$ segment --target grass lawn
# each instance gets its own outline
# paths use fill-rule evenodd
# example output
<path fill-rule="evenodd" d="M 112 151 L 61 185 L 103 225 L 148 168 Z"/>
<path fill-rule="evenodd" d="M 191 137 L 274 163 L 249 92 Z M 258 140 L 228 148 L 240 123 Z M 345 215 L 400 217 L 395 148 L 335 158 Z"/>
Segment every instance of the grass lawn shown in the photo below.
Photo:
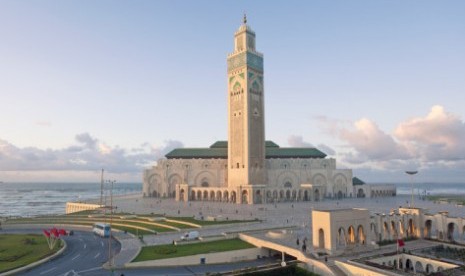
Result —
<path fill-rule="evenodd" d="M 191 244 L 179 245 L 163 245 L 151 246 L 143 247 L 140 253 L 133 261 L 134 262 L 171 258 L 187 256 L 200 254 L 229 251 L 243 249 L 254 248 L 254 246 L 250 244 L 239 239 L 229 239 L 227 240 L 222 240 L 216 241 L 195 243 Z"/>
<path fill-rule="evenodd" d="M 7 234 L 3 235 L 0 235 L 0 273 L 20 267 L 24 266 L 39 260 L 45 257 L 53 254 L 58 251 L 61 247 L 60 243 L 58 242 L 54 249 L 50 250 L 46 241 L 43 235 L 34 235 L 30 234 L 26 235 L 12 234 Z"/>
<path fill-rule="evenodd" d="M 188 222 L 200 225 L 202 226 L 213 225 L 227 224 L 238 223 L 253 222 L 258 220 L 230 220 L 212 221 L 202 220 L 198 220 L 192 217 L 166 217 L 167 219 Z"/>

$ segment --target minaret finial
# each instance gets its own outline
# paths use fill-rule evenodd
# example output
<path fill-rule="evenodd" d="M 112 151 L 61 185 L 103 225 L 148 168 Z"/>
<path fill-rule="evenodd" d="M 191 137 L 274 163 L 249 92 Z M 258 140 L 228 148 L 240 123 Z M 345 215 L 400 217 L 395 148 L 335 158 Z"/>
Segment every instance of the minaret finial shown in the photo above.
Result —
<path fill-rule="evenodd" d="M 244 11 L 243 21 L 244 25 L 247 23 L 247 19 L 246 14 Z"/>

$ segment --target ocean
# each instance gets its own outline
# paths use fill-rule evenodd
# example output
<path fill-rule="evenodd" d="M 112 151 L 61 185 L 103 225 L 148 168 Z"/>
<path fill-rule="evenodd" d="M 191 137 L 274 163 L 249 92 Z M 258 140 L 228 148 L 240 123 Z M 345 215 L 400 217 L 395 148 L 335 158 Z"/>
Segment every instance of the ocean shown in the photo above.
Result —
<path fill-rule="evenodd" d="M 66 202 L 71 201 L 80 201 L 85 202 L 91 200 L 95 201 L 100 198 L 100 183 L 0 183 L 0 217 L 31 216 L 55 214 L 64 214 Z M 423 183 L 413 183 L 414 191 L 414 195 L 438 195 L 442 194 L 451 195 L 465 195 L 465 183 L 457 184 Z M 115 183 L 113 189 L 113 195 L 142 194 L 142 183 Z M 405 184 L 396 184 L 398 195 L 411 195 L 411 184 L 407 183 Z M 108 184 L 105 184 L 105 194 L 108 201 L 109 199 L 109 193 Z"/>
<path fill-rule="evenodd" d="M 100 199 L 100 183 L 0 183 L 0 217 L 33 216 L 55 214 L 64 214 L 66 202 L 71 201 L 80 201 L 85 202 L 89 200 L 93 200 Z M 121 195 L 138 193 L 142 193 L 142 183 L 115 183 L 113 187 L 113 195 Z M 104 196 L 109 200 L 109 184 L 105 182 Z"/>

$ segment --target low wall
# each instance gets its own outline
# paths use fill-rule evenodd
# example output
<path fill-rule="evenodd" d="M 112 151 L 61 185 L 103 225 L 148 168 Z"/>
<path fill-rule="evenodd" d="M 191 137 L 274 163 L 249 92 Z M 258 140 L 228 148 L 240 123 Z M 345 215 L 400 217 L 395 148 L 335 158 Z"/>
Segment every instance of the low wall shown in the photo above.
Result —
<path fill-rule="evenodd" d="M 298 260 L 302 262 L 306 263 L 308 268 L 312 268 L 309 270 L 321 275 L 335 275 L 333 271 L 322 262 L 320 261 L 308 258 L 305 254 L 298 249 L 293 248 L 289 247 L 269 241 L 261 239 L 251 236 L 244 234 L 239 234 L 239 238 L 242 240 L 261 248 L 271 249 L 279 252 L 283 252 L 288 255 L 293 256 Z"/>
<path fill-rule="evenodd" d="M 66 204 L 66 208 L 65 213 L 68 214 L 82 211 L 89 210 L 93 210 L 97 209 L 101 207 L 101 205 L 95 204 L 81 203 L 71 202 L 67 202 Z"/>
<path fill-rule="evenodd" d="M 168 266 L 193 265 L 198 265 L 202 263 L 200 261 L 203 257 L 206 265 L 207 264 L 230 263 L 257 259 L 257 256 L 267 256 L 268 251 L 260 248 L 249 248 L 251 249 L 236 250 L 232 251 L 220 252 L 204 254 L 200 254 L 189 256 L 173 258 L 156 260 L 129 263 L 124 266 L 129 268 L 133 267 L 145 267 Z"/>
<path fill-rule="evenodd" d="M 403 274 L 399 274 L 392 272 L 383 270 L 372 267 L 366 267 L 365 265 L 361 264 L 357 264 L 357 265 L 350 263 L 346 263 L 338 261 L 335 261 L 336 266 L 346 274 L 344 275 L 353 276 L 361 276 L 359 275 L 368 276 L 396 276 L 401 275 Z"/>

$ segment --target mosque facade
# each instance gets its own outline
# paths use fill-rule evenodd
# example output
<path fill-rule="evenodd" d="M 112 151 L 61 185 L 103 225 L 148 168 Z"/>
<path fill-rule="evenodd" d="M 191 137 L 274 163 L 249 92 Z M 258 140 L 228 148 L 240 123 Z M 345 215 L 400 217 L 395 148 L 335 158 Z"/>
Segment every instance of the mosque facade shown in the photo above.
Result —
<path fill-rule="evenodd" d="M 316 148 L 304 147 L 281 147 L 272 141 L 265 140 L 264 82 L 263 55 L 256 50 L 256 36 L 244 16 L 244 22 L 234 34 L 234 50 L 227 58 L 228 128 L 228 141 L 218 141 L 206 148 L 177 148 L 168 153 L 151 168 L 145 170 L 143 176 L 143 195 L 147 197 L 172 197 L 179 201 L 217 201 L 244 204 L 255 204 L 288 201 L 317 201 L 327 198 L 364 197 L 366 188 L 360 189 L 358 185 L 353 184 L 352 169 L 337 169 L 335 158 L 327 158 L 325 154 Z M 385 190 L 386 195 L 395 195 L 395 188 L 390 187 Z"/>

